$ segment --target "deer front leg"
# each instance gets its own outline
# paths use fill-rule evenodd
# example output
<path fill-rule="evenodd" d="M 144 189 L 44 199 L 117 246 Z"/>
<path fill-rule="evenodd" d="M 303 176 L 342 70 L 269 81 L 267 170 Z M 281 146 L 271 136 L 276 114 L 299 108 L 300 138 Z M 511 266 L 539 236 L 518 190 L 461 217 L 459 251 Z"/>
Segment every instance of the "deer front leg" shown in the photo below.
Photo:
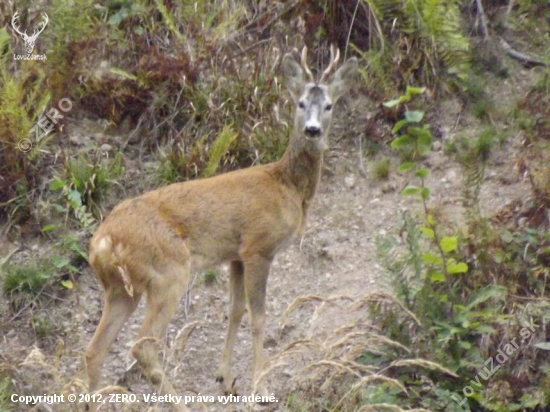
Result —
<path fill-rule="evenodd" d="M 229 325 L 221 360 L 216 377 L 216 381 L 219 382 L 225 395 L 236 394 L 234 386 L 234 380 L 231 374 L 231 361 L 236 337 L 238 329 L 245 311 L 244 271 L 243 263 L 239 261 L 233 261 L 230 266 L 229 281 Z"/>
<path fill-rule="evenodd" d="M 253 356 L 252 369 L 254 393 L 261 396 L 267 396 L 268 392 L 263 383 L 258 381 L 263 370 L 264 364 L 264 351 L 263 347 L 264 339 L 265 315 L 265 302 L 267 281 L 271 260 L 260 256 L 254 256 L 253 258 L 245 260 L 245 271 L 244 278 L 246 298 L 251 326 L 253 350 Z"/>

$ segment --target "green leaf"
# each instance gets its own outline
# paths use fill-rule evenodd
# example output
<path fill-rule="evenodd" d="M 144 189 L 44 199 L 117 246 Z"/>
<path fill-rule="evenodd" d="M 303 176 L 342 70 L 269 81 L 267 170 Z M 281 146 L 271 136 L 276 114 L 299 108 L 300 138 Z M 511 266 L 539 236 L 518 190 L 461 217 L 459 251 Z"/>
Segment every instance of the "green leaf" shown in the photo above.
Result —
<path fill-rule="evenodd" d="M 429 170 L 426 168 L 421 168 L 415 172 L 415 176 L 416 176 L 423 179 L 427 177 L 429 173 Z"/>
<path fill-rule="evenodd" d="M 513 236 L 511 232 L 507 230 L 502 230 L 501 235 L 500 233 L 501 239 L 502 241 L 506 243 L 511 243 L 513 240 Z"/>
<path fill-rule="evenodd" d="M 448 253 L 457 249 L 458 241 L 456 237 L 445 237 L 441 239 L 440 244 L 441 249 L 442 247 L 443 252 Z"/>
<path fill-rule="evenodd" d="M 433 229 L 426 227 L 419 227 L 420 231 L 425 235 L 432 239 L 436 238 L 435 237 L 435 234 Z"/>
<path fill-rule="evenodd" d="M 497 299 L 502 301 L 506 298 L 507 292 L 507 288 L 503 286 L 494 285 L 490 285 L 480 289 L 474 293 L 469 297 L 468 302 L 467 308 L 472 309 L 478 305 L 485 302 L 490 299 Z"/>
<path fill-rule="evenodd" d="M 52 259 L 52 263 L 53 263 L 55 267 L 59 269 L 64 267 L 69 264 L 70 260 L 67 258 L 65 258 L 57 256 L 53 256 Z"/>
<path fill-rule="evenodd" d="M 384 106 L 390 108 L 391 108 L 399 104 L 400 102 L 400 100 L 399 99 L 395 99 L 383 103 Z"/>
<path fill-rule="evenodd" d="M 407 85 L 405 94 L 409 96 L 412 96 L 424 93 L 426 90 L 426 88 L 424 87 L 420 87 L 420 88 Z"/>
<path fill-rule="evenodd" d="M 69 264 L 69 265 L 66 266 L 66 270 L 67 269 L 71 272 L 76 273 L 80 273 L 79 269 L 74 266 Z"/>
<path fill-rule="evenodd" d="M 443 273 L 437 272 L 433 273 L 432 273 L 430 277 L 430 280 L 435 283 L 445 282 L 446 279 Z"/>
<path fill-rule="evenodd" d="M 416 166 L 416 163 L 414 162 L 405 162 L 401 164 L 398 169 L 399 172 L 405 172 L 410 170 Z"/>
<path fill-rule="evenodd" d="M 443 265 L 443 258 L 430 252 L 429 252 L 422 254 L 421 259 L 427 264 Z"/>
<path fill-rule="evenodd" d="M 425 187 L 422 187 L 420 194 L 423 200 L 427 200 L 428 199 L 430 194 L 430 190 L 429 188 L 424 186 Z"/>
<path fill-rule="evenodd" d="M 426 137 L 427 136 L 431 137 L 431 133 L 429 129 L 428 130 L 428 125 L 425 125 L 421 127 L 419 126 L 415 126 L 411 125 L 408 129 L 408 132 L 412 134 L 417 137 L 421 137 L 422 136 Z"/>
<path fill-rule="evenodd" d="M 466 350 L 471 348 L 471 343 L 466 341 L 459 341 L 458 346 L 459 344 L 459 347 Z"/>
<path fill-rule="evenodd" d="M 410 136 L 400 136 L 392 141 L 391 143 L 391 147 L 395 149 L 401 148 L 412 144 L 414 142 L 413 141 Z"/>
<path fill-rule="evenodd" d="M 61 283 L 62 286 L 70 290 L 74 288 L 74 285 L 72 281 L 68 280 L 62 280 Z"/>
<path fill-rule="evenodd" d="M 402 127 L 408 123 L 408 120 L 406 119 L 402 119 L 396 123 L 392 129 L 392 133 L 397 133 Z"/>
<path fill-rule="evenodd" d="M 409 122 L 413 122 L 417 123 L 421 122 L 424 116 L 424 112 L 422 111 L 406 111 L 405 114 L 405 120 Z"/>
<path fill-rule="evenodd" d="M 416 149 L 421 156 L 425 156 L 431 150 L 432 144 L 432 136 L 430 131 L 427 127 L 427 125 L 424 127 L 409 126 L 406 132 L 415 138 Z"/>
<path fill-rule="evenodd" d="M 82 205 L 82 200 L 80 192 L 76 190 L 71 190 L 68 196 L 69 197 L 69 201 L 74 210 Z"/>
<path fill-rule="evenodd" d="M 431 143 L 432 139 L 432 134 L 429 128 L 429 125 L 426 124 L 422 127 L 418 127 L 412 126 L 415 130 L 415 132 L 419 138 L 420 139 L 424 139 L 423 141 L 426 143 Z"/>
<path fill-rule="evenodd" d="M 54 204 L 56 205 L 53 205 L 54 210 L 59 213 L 64 213 L 68 210 L 66 208 L 58 204 Z"/>
<path fill-rule="evenodd" d="M 45 233 L 55 230 L 58 226 L 59 225 L 52 224 L 42 227 L 41 230 L 44 234 Z"/>
<path fill-rule="evenodd" d="M 453 274 L 466 273 L 468 270 L 468 266 L 463 262 L 455 263 L 450 261 L 447 265 L 447 271 L 449 274 Z"/>
<path fill-rule="evenodd" d="M 57 190 L 58 190 L 64 186 L 65 186 L 65 182 L 59 179 L 55 179 L 50 186 L 50 190 L 54 191 Z"/>
<path fill-rule="evenodd" d="M 123 19 L 127 17 L 128 13 L 129 12 L 125 9 L 121 9 L 116 13 L 112 15 L 111 16 L 108 20 L 108 24 L 114 25 L 118 25 Z"/>
<path fill-rule="evenodd" d="M 546 350 L 550 350 L 550 342 L 541 342 L 534 345 L 534 346 L 540 349 Z"/>
<path fill-rule="evenodd" d="M 409 101 L 410 100 L 410 96 L 402 95 L 397 99 L 391 100 L 387 102 L 385 102 L 382 104 L 386 107 L 391 108 L 396 106 L 403 102 Z"/>
<path fill-rule="evenodd" d="M 421 188 L 414 186 L 407 186 L 401 193 L 404 195 L 416 195 L 420 193 L 421 189 Z"/>

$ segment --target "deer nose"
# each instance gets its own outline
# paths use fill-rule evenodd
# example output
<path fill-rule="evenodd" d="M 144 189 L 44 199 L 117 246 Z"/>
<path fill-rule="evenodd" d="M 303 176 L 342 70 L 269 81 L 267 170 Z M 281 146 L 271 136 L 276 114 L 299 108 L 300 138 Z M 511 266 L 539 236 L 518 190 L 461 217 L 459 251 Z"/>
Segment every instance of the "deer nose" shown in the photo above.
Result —
<path fill-rule="evenodd" d="M 316 137 L 320 136 L 321 132 L 321 128 L 319 126 L 313 125 L 309 125 L 305 127 L 305 132 L 308 137 Z"/>

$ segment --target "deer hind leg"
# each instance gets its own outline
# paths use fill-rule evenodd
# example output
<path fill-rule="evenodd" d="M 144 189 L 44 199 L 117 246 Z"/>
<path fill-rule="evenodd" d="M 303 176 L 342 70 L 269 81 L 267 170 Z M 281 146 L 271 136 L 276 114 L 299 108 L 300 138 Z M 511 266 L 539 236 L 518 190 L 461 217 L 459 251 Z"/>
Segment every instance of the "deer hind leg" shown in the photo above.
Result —
<path fill-rule="evenodd" d="M 235 394 L 234 381 L 231 372 L 231 361 L 237 332 L 246 309 L 245 304 L 244 277 L 244 267 L 242 262 L 238 261 L 233 261 L 230 266 L 229 281 L 229 324 L 220 365 L 217 372 L 216 381 L 220 383 L 223 391 L 225 395 Z"/>
<path fill-rule="evenodd" d="M 253 352 L 253 379 L 254 393 L 261 396 L 269 396 L 265 387 L 259 380 L 264 367 L 264 351 L 263 347 L 264 341 L 265 315 L 265 305 L 267 281 L 271 260 L 257 255 L 244 261 L 245 267 L 244 279 L 246 299 L 250 319 L 252 336 Z"/>
<path fill-rule="evenodd" d="M 121 282 L 107 286 L 105 294 L 105 302 L 101 318 L 93 337 L 86 350 L 85 360 L 89 386 L 89 392 L 92 393 L 97 390 L 101 374 L 102 367 L 110 347 L 121 329 L 127 320 L 134 311 L 140 299 L 140 294 L 134 293 L 133 297 L 128 294 Z M 95 410 L 94 404 L 90 406 Z"/>
<path fill-rule="evenodd" d="M 147 300 L 146 315 L 138 336 L 138 340 L 132 349 L 132 354 L 143 369 L 145 375 L 155 387 L 158 394 L 179 396 L 165 375 L 158 354 L 159 347 L 158 342 L 162 340 L 166 328 L 174 314 L 183 295 L 187 289 L 189 277 L 189 264 L 182 264 L 178 263 L 169 265 L 162 273 L 154 273 L 147 289 Z M 189 411 L 183 404 L 174 405 L 173 409 L 180 411 Z"/>

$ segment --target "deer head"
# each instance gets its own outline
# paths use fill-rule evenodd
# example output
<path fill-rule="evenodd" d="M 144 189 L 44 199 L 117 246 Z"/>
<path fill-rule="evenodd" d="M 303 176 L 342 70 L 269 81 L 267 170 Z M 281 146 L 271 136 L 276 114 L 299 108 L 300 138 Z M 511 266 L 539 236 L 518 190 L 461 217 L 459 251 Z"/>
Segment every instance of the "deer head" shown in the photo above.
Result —
<path fill-rule="evenodd" d="M 37 37 L 45 28 L 49 21 L 48 15 L 45 13 L 43 13 L 44 19 L 40 29 L 35 30 L 31 36 L 27 35 L 27 32 L 20 32 L 17 21 L 19 16 L 17 11 L 12 18 L 12 26 L 15 31 L 20 35 L 21 35 L 25 43 L 25 49 L 27 54 L 31 54 L 33 51 Z"/>
<path fill-rule="evenodd" d="M 302 49 L 301 64 L 297 63 L 289 53 L 283 59 L 283 71 L 285 75 L 287 87 L 290 91 L 296 107 L 294 130 L 295 136 L 295 144 L 311 152 L 322 152 L 328 148 L 327 137 L 332 117 L 332 109 L 337 100 L 353 85 L 358 67 L 357 58 L 351 58 L 331 76 L 331 74 L 339 60 L 339 50 L 331 46 L 329 64 L 318 80 L 316 81 L 306 62 L 307 54 L 307 48 Z"/>

